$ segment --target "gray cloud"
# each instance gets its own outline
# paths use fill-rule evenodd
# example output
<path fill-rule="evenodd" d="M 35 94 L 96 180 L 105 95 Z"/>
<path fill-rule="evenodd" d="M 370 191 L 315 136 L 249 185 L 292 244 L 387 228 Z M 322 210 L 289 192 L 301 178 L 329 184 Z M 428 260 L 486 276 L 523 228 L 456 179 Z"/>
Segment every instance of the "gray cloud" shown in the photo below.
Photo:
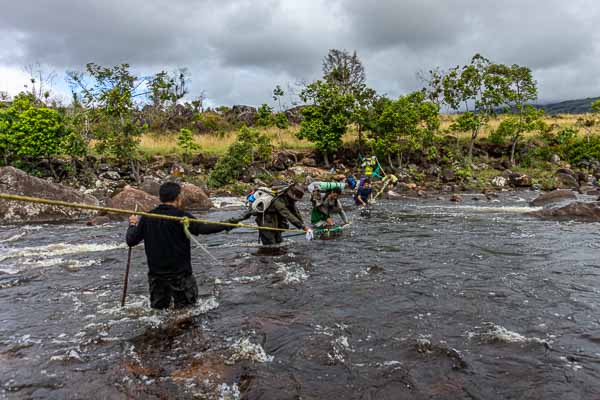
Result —
<path fill-rule="evenodd" d="M 420 87 L 416 72 L 439 66 L 444 68 L 467 62 L 474 53 L 479 52 L 498 62 L 529 65 L 539 83 L 541 101 L 599 95 L 600 37 L 593 23 L 600 17 L 600 7 L 593 0 L 574 0 L 567 2 L 556 0 L 508 0 L 500 2 L 469 0 L 446 1 L 442 0 L 382 0 L 375 2 L 360 0 L 253 1 L 249 0 L 177 0 L 115 0 L 95 1 L 89 0 L 17 1 L 0 0 L 0 67 L 18 69 L 33 62 L 41 62 L 60 72 L 75 68 L 81 69 L 88 61 L 108 65 L 128 62 L 143 74 L 185 65 L 192 72 L 192 91 L 197 94 L 203 89 L 214 104 L 248 103 L 256 105 L 269 100 L 272 87 L 302 79 L 312 80 L 319 77 L 322 58 L 331 47 L 358 51 L 366 66 L 369 83 L 381 92 L 396 96 Z"/>

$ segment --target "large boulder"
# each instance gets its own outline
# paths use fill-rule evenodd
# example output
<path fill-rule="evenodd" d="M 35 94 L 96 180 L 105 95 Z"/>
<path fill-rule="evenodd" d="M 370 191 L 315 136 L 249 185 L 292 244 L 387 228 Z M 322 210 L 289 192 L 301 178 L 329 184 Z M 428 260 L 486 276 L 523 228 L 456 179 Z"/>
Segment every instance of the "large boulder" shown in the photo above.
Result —
<path fill-rule="evenodd" d="M 577 202 L 573 202 L 565 206 L 557 208 L 548 208 L 530 213 L 531 215 L 547 219 L 564 220 L 572 220 L 588 222 L 600 222 L 600 203 Z"/>
<path fill-rule="evenodd" d="M 23 171 L 12 167 L 1 167 L 0 172 L 0 192 L 4 193 L 63 201 L 71 203 L 79 203 L 91 205 L 99 205 L 98 201 L 95 197 L 87 195 L 66 186 L 54 183 L 29 175 Z M 95 211 L 22 202 L 0 200 L 0 222 L 5 223 L 38 222 L 46 222 L 72 220 L 77 220 L 95 215 Z"/>
<path fill-rule="evenodd" d="M 303 121 L 302 109 L 306 107 L 305 105 L 300 105 L 289 109 L 285 111 L 285 114 L 287 118 L 289 123 L 295 125 L 295 124 L 299 124 Z"/>
<path fill-rule="evenodd" d="M 157 206 L 160 202 L 158 197 L 150 195 L 142 190 L 134 188 L 128 185 L 123 188 L 123 190 L 107 201 L 107 206 L 112 208 L 123 209 L 132 211 L 136 210 L 146 212 L 151 210 Z M 109 218 L 118 219 L 125 219 L 127 216 L 123 214 L 111 214 Z"/>
<path fill-rule="evenodd" d="M 568 200 L 573 200 L 577 198 L 576 194 L 570 190 L 553 190 L 555 191 L 548 192 L 541 195 L 529 203 L 533 206 L 540 207 L 555 203 L 562 202 Z"/>
<path fill-rule="evenodd" d="M 183 203 L 184 208 L 189 209 L 207 209 L 212 208 L 213 204 L 204 190 L 198 186 L 194 185 L 190 183 L 181 183 Z"/>
<path fill-rule="evenodd" d="M 284 150 L 285 151 L 280 151 L 274 154 L 272 162 L 272 168 L 278 171 L 283 171 L 297 164 L 300 160 L 304 158 L 304 154 L 292 151 Z"/>
<path fill-rule="evenodd" d="M 236 124 L 244 124 L 248 126 L 253 126 L 256 121 L 257 109 L 253 107 L 244 105 L 235 105 L 225 114 L 225 118 L 231 123 Z"/>
<path fill-rule="evenodd" d="M 159 191 L 161 184 L 161 180 L 155 177 L 151 176 L 144 176 L 143 179 L 142 183 L 139 188 L 143 191 L 153 196 L 157 196 L 159 195 Z"/>
<path fill-rule="evenodd" d="M 560 189 L 571 189 L 578 188 L 579 184 L 577 174 L 573 171 L 569 169 L 565 168 L 560 168 L 555 174 L 555 179 L 554 177 L 556 187 Z"/>
<path fill-rule="evenodd" d="M 442 182 L 447 183 L 454 182 L 458 179 L 457 178 L 455 171 L 451 169 L 444 169 L 441 174 L 441 176 Z"/>
<path fill-rule="evenodd" d="M 531 187 L 532 185 L 532 179 L 528 175 L 517 173 L 511 173 L 508 178 L 509 180 L 510 185 L 514 187 Z"/>

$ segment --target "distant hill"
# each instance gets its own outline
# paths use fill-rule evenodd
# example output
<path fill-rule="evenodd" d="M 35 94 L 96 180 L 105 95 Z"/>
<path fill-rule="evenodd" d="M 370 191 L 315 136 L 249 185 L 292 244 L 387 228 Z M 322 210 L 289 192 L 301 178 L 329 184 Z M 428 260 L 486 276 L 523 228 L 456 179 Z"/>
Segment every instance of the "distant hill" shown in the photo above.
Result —
<path fill-rule="evenodd" d="M 572 100 L 564 101 L 556 103 L 545 104 L 535 105 L 536 108 L 544 109 L 544 110 L 547 115 L 564 114 L 581 114 L 585 113 L 590 112 L 592 103 L 597 100 L 600 100 L 600 97 L 594 97 L 596 98 L 591 98 Z"/>

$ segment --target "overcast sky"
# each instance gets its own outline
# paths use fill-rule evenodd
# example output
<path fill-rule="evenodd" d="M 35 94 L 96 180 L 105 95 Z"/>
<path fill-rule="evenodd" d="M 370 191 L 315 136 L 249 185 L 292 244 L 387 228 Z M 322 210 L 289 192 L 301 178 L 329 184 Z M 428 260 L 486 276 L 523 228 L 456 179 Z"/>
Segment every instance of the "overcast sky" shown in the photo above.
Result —
<path fill-rule="evenodd" d="M 27 78 L 22 66 L 34 63 L 44 64 L 47 71 L 56 71 L 55 87 L 58 92 L 66 92 L 64 70 L 81 69 L 88 62 L 110 65 L 127 62 L 143 74 L 187 66 L 191 73 L 191 96 L 204 91 L 212 104 L 259 104 L 270 101 L 274 86 L 319 78 L 321 71 L 321 60 L 330 48 L 356 50 L 364 63 L 369 84 L 380 92 L 395 97 L 421 87 L 416 74 L 438 66 L 444 68 L 466 63 L 478 51 L 495 62 L 526 65 L 533 69 L 542 102 L 600 96 L 600 1 L 589 0 L 289 0 L 0 0 L 0 90 L 15 92 L 21 90 Z"/>

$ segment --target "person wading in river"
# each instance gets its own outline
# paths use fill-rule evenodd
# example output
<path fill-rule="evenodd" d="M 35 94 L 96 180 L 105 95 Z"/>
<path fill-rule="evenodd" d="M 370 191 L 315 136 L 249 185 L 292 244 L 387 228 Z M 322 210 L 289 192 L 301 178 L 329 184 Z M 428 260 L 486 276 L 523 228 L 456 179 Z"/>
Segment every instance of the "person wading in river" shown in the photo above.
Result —
<path fill-rule="evenodd" d="M 305 192 L 303 187 L 297 184 L 293 184 L 284 190 L 282 194 L 276 196 L 263 213 L 256 215 L 256 222 L 258 226 L 284 229 L 288 229 L 290 223 L 299 229 L 303 229 L 307 234 L 312 235 L 312 231 L 309 226 L 305 225 L 301 215 L 296 206 L 296 202 L 301 200 Z M 283 240 L 282 231 L 259 230 L 259 239 L 263 245 L 272 245 L 281 243 Z M 255 215 L 250 210 L 238 218 L 228 220 L 229 223 L 238 223 Z"/>
<path fill-rule="evenodd" d="M 130 224 L 126 236 L 126 241 L 129 246 L 134 246 L 144 241 L 149 271 L 148 276 L 151 308 L 162 309 L 168 308 L 172 300 L 176 309 L 191 306 L 196 303 L 198 295 L 197 283 L 192 271 L 191 260 L 191 245 L 180 222 L 151 218 L 141 218 L 133 215 L 129 217 Z M 173 182 L 167 182 L 160 187 L 159 194 L 161 204 L 149 213 L 194 219 L 193 215 L 183 211 L 180 185 Z M 189 226 L 190 233 L 195 235 L 216 233 L 232 229 L 221 225 L 204 224 L 191 222 Z"/>
<path fill-rule="evenodd" d="M 331 227 L 335 225 L 333 218 L 333 214 L 339 214 L 344 225 L 347 225 L 349 222 L 347 217 L 339 200 L 339 195 L 341 195 L 341 189 L 337 188 L 332 190 L 327 191 L 324 198 L 321 201 L 320 196 L 316 196 L 314 191 L 311 200 L 313 204 L 313 208 L 311 214 L 311 223 L 316 227 L 322 227 L 324 226 Z"/>

